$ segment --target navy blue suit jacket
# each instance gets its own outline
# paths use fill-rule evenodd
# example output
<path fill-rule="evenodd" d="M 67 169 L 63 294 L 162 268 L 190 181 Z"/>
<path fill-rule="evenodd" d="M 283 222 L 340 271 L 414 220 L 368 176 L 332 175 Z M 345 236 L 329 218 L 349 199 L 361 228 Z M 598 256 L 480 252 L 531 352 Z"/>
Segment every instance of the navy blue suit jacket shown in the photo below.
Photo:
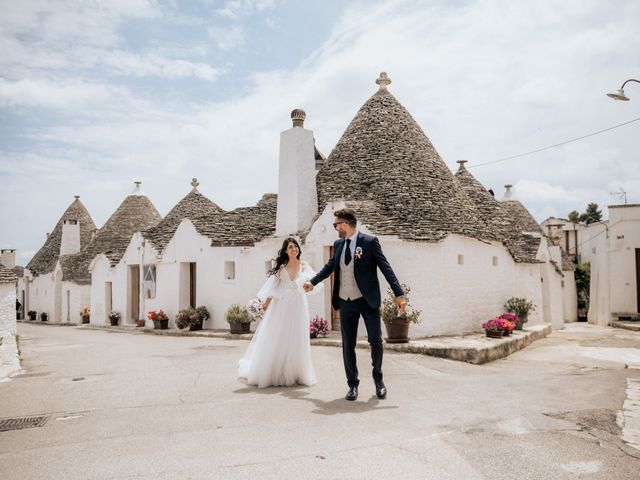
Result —
<path fill-rule="evenodd" d="M 378 267 L 387 281 L 396 297 L 404 294 L 399 282 L 389 263 L 383 253 L 378 238 L 358 231 L 356 243 L 356 251 L 359 247 L 362 251 L 359 259 L 356 253 L 353 258 L 354 266 L 354 274 L 357 285 L 364 298 L 372 308 L 380 308 L 381 303 L 380 288 L 377 272 Z M 340 259 L 347 239 L 339 239 L 334 242 L 334 254 L 327 263 L 310 281 L 315 286 L 335 272 L 334 283 L 332 295 L 332 305 L 334 309 L 339 310 L 340 266 Z"/>

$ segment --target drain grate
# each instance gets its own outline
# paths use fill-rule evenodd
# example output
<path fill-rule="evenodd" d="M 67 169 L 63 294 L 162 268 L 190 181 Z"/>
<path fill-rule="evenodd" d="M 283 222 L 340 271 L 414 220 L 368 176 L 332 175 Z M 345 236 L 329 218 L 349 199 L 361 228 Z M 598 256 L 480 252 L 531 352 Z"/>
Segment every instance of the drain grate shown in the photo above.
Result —
<path fill-rule="evenodd" d="M 0 432 L 16 430 L 28 428 L 41 427 L 47 422 L 48 418 L 47 416 L 38 416 L 34 417 L 14 418 L 8 419 L 4 419 L 0 420 Z"/>

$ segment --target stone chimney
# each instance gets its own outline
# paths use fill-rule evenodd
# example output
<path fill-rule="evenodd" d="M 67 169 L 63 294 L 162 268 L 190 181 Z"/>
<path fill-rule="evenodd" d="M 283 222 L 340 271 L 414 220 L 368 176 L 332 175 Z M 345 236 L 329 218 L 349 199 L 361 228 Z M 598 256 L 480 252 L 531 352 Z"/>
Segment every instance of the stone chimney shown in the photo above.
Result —
<path fill-rule="evenodd" d="M 15 261 L 16 253 L 15 249 L 0 249 L 0 264 L 9 269 L 15 268 Z"/>
<path fill-rule="evenodd" d="M 292 128 L 281 133 L 280 142 L 279 167 L 279 181 L 277 207 L 276 229 L 275 236 L 282 236 L 296 233 L 309 227 L 314 216 L 317 212 L 316 169 L 316 162 L 313 132 L 304 128 L 303 126 L 306 115 L 302 109 L 296 109 L 291 112 Z"/>
<path fill-rule="evenodd" d="M 78 253 L 80 250 L 80 226 L 78 220 L 68 219 L 64 219 L 62 227 L 62 234 L 60 248 L 60 255 L 65 255 Z"/>

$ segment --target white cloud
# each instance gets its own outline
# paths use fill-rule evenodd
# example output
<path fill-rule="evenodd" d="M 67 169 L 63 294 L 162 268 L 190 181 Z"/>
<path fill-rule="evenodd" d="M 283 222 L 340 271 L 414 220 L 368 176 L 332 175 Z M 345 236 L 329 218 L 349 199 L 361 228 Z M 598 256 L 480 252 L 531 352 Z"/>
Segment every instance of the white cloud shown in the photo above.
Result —
<path fill-rule="evenodd" d="M 242 46 L 245 42 L 245 33 L 243 28 L 239 25 L 235 25 L 230 27 L 220 27 L 214 26 L 209 28 L 208 31 L 209 36 L 213 39 L 217 46 L 222 50 L 228 50 Z"/>
<path fill-rule="evenodd" d="M 222 8 L 216 9 L 216 13 L 223 17 L 236 19 L 240 16 L 249 15 L 254 13 L 263 11 L 274 6 L 277 2 L 274 0 L 231 0 L 226 2 Z"/>
<path fill-rule="evenodd" d="M 109 85 L 91 83 L 76 79 L 61 81 L 54 81 L 42 79 L 25 79 L 12 82 L 0 77 L 0 106 L 13 106 L 40 107 L 62 109 L 78 108 L 91 103 L 105 103 L 122 94 L 121 90 Z"/>

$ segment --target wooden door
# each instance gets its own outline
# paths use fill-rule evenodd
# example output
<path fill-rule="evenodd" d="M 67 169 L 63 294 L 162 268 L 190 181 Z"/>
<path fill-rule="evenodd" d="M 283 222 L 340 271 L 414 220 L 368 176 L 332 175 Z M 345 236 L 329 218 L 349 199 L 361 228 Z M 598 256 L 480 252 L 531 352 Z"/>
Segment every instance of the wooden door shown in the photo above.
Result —
<path fill-rule="evenodd" d="M 190 283 L 189 287 L 190 301 L 190 305 L 192 308 L 196 308 L 196 263 L 192 262 L 190 265 Z"/>
<path fill-rule="evenodd" d="M 131 320 L 135 321 L 140 319 L 140 269 L 138 265 L 133 265 L 135 266 L 130 266 L 130 276 L 131 284 L 130 282 L 131 296 Z"/>

